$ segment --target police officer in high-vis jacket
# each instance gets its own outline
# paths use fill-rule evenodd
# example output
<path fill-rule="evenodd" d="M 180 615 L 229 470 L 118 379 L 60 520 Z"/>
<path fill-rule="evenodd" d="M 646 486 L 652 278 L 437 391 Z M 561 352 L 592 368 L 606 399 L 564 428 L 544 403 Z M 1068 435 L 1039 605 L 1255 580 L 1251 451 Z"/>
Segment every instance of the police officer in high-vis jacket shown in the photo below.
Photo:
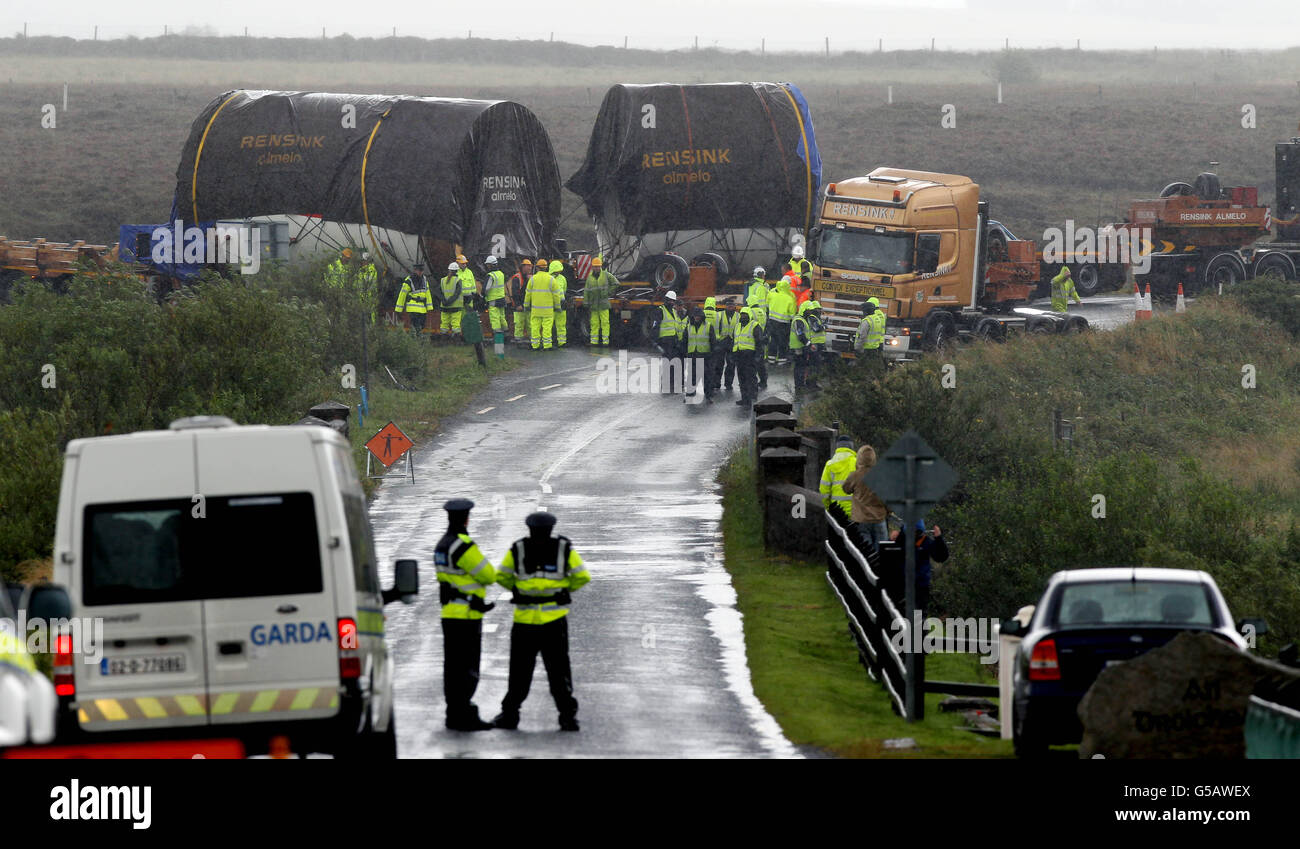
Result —
<path fill-rule="evenodd" d="M 551 535 L 557 518 L 547 512 L 534 512 L 526 518 L 530 536 L 515 541 L 503 558 L 497 577 L 498 583 L 512 591 L 515 610 L 511 638 L 508 691 L 499 714 L 494 721 L 495 727 L 512 730 L 518 727 L 520 709 L 531 687 L 537 653 L 541 654 L 559 716 L 560 730 L 578 732 L 577 701 L 574 697 L 568 649 L 568 614 L 571 594 L 591 581 L 586 567 L 568 537 Z"/>
<path fill-rule="evenodd" d="M 486 588 L 498 579 L 498 574 L 467 533 L 468 516 L 475 503 L 467 499 L 452 499 L 443 505 L 448 515 L 448 529 L 435 548 L 435 563 L 442 607 L 441 622 L 444 638 L 444 689 L 446 704 L 446 728 L 460 731 L 478 731 L 492 728 L 491 724 L 481 719 L 472 699 L 478 685 L 483 614 L 494 606 L 486 603 Z"/>

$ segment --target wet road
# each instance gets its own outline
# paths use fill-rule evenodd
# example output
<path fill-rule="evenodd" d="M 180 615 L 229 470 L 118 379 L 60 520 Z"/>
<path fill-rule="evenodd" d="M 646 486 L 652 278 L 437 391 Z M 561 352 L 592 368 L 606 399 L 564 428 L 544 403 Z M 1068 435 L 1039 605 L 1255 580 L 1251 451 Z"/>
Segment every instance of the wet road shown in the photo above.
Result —
<path fill-rule="evenodd" d="M 432 443 L 417 454 L 415 485 L 385 485 L 370 509 L 385 584 L 397 557 L 419 558 L 422 593 L 417 604 L 388 606 L 387 634 L 396 663 L 396 716 L 401 757 L 706 757 L 798 755 L 752 693 L 734 590 L 723 566 L 719 525 L 722 505 L 713 479 L 719 463 L 749 428 L 749 412 L 724 391 L 715 405 L 685 405 L 679 396 L 603 393 L 597 381 L 597 357 L 581 348 L 542 353 L 510 352 L 530 365 L 498 379 L 459 416 L 446 420 Z M 540 659 L 518 732 L 449 733 L 443 728 L 442 650 L 432 549 L 445 527 L 444 500 L 460 495 L 477 501 L 468 529 L 488 558 L 498 564 L 512 541 L 526 534 L 524 516 L 540 507 L 558 515 L 557 533 L 567 535 L 588 564 L 593 582 L 575 594 L 570 623 L 571 658 L 582 732 L 561 734 Z M 476 701 L 486 719 L 495 715 L 506 690 L 511 606 L 500 587 L 488 591 L 499 605 L 485 617 L 481 679 Z M 781 390 L 790 376 L 788 366 L 773 374 L 768 393 Z"/>
<path fill-rule="evenodd" d="M 460 415 L 446 420 L 431 444 L 417 451 L 415 485 L 386 484 L 370 509 L 382 571 L 402 556 L 420 560 L 422 593 L 416 605 L 389 605 L 387 631 L 396 666 L 396 704 L 400 754 L 404 757 L 646 757 L 797 756 L 752 692 L 733 587 L 722 563 L 719 495 L 713 480 L 719 463 L 748 432 L 749 416 L 725 391 L 715 405 L 685 405 L 677 396 L 608 393 L 598 381 L 598 358 L 581 347 L 545 353 L 510 351 L 529 365 L 498 379 Z M 445 527 L 444 500 L 462 496 L 476 500 L 469 530 L 487 557 L 497 564 L 512 541 L 526 533 L 523 518 L 535 509 L 549 509 L 589 565 L 593 582 L 575 595 L 570 621 L 571 656 L 583 730 L 578 735 L 561 733 L 540 660 L 518 732 L 450 733 L 443 728 L 442 650 L 432 549 Z M 499 604 L 486 618 L 480 684 L 476 700 L 485 719 L 495 715 L 506 689 L 511 605 L 503 589 L 488 591 Z M 1132 321 L 1132 298 L 1109 294 L 1070 307 L 1100 330 Z M 789 366 L 773 369 L 768 392 L 789 398 Z"/>

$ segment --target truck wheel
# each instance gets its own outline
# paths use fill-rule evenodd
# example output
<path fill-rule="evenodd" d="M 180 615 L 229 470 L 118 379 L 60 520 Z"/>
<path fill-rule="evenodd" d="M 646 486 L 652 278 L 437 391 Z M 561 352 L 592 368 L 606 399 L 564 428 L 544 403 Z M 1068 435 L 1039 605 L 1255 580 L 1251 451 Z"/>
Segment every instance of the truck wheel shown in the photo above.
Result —
<path fill-rule="evenodd" d="M 1057 332 L 1057 325 L 1055 321 L 1049 318 L 1043 317 L 1036 317 L 1028 320 L 1026 324 L 1026 332 L 1033 334 L 1051 334 Z"/>
<path fill-rule="evenodd" d="M 1190 184 L 1185 182 L 1174 182 L 1163 188 L 1159 196 L 1161 198 L 1166 198 L 1174 196 L 1187 196 L 1195 194 L 1195 188 Z"/>
<path fill-rule="evenodd" d="M 714 268 L 719 282 L 724 282 L 729 278 L 730 272 L 729 265 L 726 259 L 718 253 L 712 252 L 705 252 L 693 258 L 690 265 L 703 266 L 708 266 Z"/>
<path fill-rule="evenodd" d="M 1083 333 L 1089 329 L 1089 325 L 1087 319 L 1082 316 L 1075 315 L 1067 318 L 1060 332 L 1065 333 Z"/>
<path fill-rule="evenodd" d="M 1296 281 L 1296 270 L 1290 259 L 1283 254 L 1273 253 L 1264 255 L 1255 266 L 1253 277 L 1258 278 L 1270 273 L 1275 274 L 1285 281 Z"/>
<path fill-rule="evenodd" d="M 1206 286 L 1211 293 L 1217 293 L 1220 289 L 1227 290 L 1242 282 L 1246 276 L 1244 267 L 1239 259 L 1231 254 L 1221 254 L 1214 257 L 1206 267 L 1205 278 Z"/>
<path fill-rule="evenodd" d="M 1005 337 L 1003 328 L 1000 322 L 995 319 L 990 317 L 980 319 L 976 325 L 974 331 L 975 336 L 982 340 L 1001 342 L 1005 341 Z"/>
<path fill-rule="evenodd" d="M 955 334 L 955 328 L 952 318 L 945 313 L 935 313 L 927 320 L 923 334 L 922 347 L 926 352 L 942 351 L 946 349 L 951 342 Z"/>
<path fill-rule="evenodd" d="M 591 325 L 590 312 L 586 307 L 574 311 L 572 324 L 568 329 L 570 335 L 583 342 L 589 342 Z"/>
<path fill-rule="evenodd" d="M 1102 290 L 1102 281 L 1099 266 L 1095 263 L 1085 263 L 1080 265 L 1075 281 L 1075 287 L 1081 297 L 1093 296 Z"/>
<path fill-rule="evenodd" d="M 649 262 L 649 276 L 651 280 L 657 287 L 671 289 L 680 294 L 684 291 L 689 280 L 689 267 L 683 258 L 675 254 L 663 254 L 653 257 Z"/>

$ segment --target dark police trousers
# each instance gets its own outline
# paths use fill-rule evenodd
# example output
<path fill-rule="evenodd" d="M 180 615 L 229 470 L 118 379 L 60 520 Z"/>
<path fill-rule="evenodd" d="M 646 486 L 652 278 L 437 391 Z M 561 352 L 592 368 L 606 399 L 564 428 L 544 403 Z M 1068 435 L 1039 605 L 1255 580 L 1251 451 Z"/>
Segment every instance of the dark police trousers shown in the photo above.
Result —
<path fill-rule="evenodd" d="M 512 624 L 508 692 L 502 704 L 502 713 L 517 715 L 530 690 L 537 656 L 540 652 L 546 670 L 551 693 L 561 717 L 575 717 L 579 706 L 573 695 L 572 677 L 568 648 L 568 615 L 544 625 Z"/>
<path fill-rule="evenodd" d="M 447 718 L 452 721 L 477 715 L 471 703 L 477 687 L 479 677 L 482 619 L 440 619 L 444 635 L 444 692 L 447 709 Z"/>

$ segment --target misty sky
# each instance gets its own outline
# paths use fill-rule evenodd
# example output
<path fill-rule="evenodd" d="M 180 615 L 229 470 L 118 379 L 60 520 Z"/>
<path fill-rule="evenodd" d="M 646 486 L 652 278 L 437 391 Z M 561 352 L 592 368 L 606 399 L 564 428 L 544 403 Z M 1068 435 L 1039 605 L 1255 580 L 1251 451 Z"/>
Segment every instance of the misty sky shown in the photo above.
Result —
<path fill-rule="evenodd" d="M 1300 45 L 1300 3 L 1263 0 L 1169 0 L 1141 3 L 1130 0 L 923 0 L 887 3 L 858 0 L 650 0 L 627 2 L 616 0 L 498 0 L 469 4 L 422 0 L 314 0 L 308 3 L 268 3 L 263 0 L 229 0 L 205 4 L 166 2 L 103 2 L 99 0 L 53 0 L 41 4 L 7 1 L 0 5 L 0 32 L 7 36 L 28 26 L 29 34 L 90 38 L 96 24 L 101 38 L 162 35 L 165 25 L 175 32 L 192 26 L 223 35 L 284 36 L 302 37 L 348 33 L 358 36 L 408 35 L 434 38 L 473 35 L 494 38 L 550 38 L 586 44 L 621 44 L 626 34 L 635 48 L 687 48 L 698 35 L 700 45 L 736 49 L 756 48 L 763 37 L 769 50 L 819 50 L 830 36 L 832 49 L 874 48 L 881 37 L 887 50 L 928 48 L 932 37 L 940 49 L 974 50 L 998 48 L 1009 35 L 1013 47 L 1073 46 L 1079 38 L 1085 48 L 1214 47 L 1233 48 L 1273 48 Z"/>

